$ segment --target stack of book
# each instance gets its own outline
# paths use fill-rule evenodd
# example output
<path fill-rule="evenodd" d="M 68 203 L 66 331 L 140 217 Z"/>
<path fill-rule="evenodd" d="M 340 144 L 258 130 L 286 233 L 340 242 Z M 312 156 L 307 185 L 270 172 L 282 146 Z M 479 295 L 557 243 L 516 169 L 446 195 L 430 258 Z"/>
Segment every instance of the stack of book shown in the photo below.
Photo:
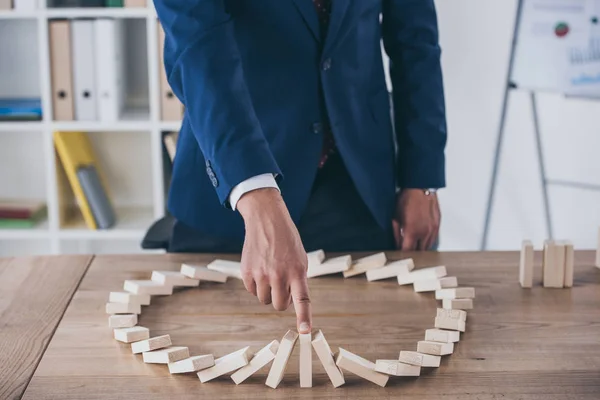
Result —
<path fill-rule="evenodd" d="M 3 200 L 0 200 L 0 229 L 32 228 L 46 217 L 46 207 L 45 203 L 26 200 L 7 199 Z"/>
<path fill-rule="evenodd" d="M 0 121 L 38 121 L 42 119 L 42 115 L 41 100 L 37 98 L 0 98 Z"/>

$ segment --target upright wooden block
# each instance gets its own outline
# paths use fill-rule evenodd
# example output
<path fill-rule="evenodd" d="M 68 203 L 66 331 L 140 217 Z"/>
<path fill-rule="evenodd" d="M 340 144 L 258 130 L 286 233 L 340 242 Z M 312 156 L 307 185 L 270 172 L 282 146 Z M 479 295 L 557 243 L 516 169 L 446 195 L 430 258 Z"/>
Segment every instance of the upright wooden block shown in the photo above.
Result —
<path fill-rule="evenodd" d="M 434 328 L 452 330 L 456 330 L 461 332 L 465 332 L 466 326 L 466 322 L 460 319 L 444 318 L 435 317 Z"/>
<path fill-rule="evenodd" d="M 519 274 L 519 280 L 521 287 L 526 288 L 531 288 L 533 283 L 533 274 L 534 254 L 534 250 L 532 242 L 528 240 L 522 241 L 522 246 L 520 255 Z"/>
<path fill-rule="evenodd" d="M 275 358 L 280 343 L 276 340 L 273 340 L 254 355 L 247 365 L 244 366 L 231 375 L 231 377 L 235 384 L 240 384 L 248 378 L 264 367 Z"/>
<path fill-rule="evenodd" d="M 272 388 L 276 388 L 282 380 L 283 378 L 286 367 L 295 344 L 299 333 L 289 330 L 284 336 L 280 342 L 276 356 L 271 367 L 266 381 L 266 385 Z"/>
<path fill-rule="evenodd" d="M 437 266 L 435 267 L 431 267 L 414 270 L 406 274 L 398 275 L 398 281 L 399 285 L 414 284 L 414 282 L 421 280 L 438 279 L 442 277 L 447 276 L 447 271 L 445 266 Z"/>
<path fill-rule="evenodd" d="M 418 366 L 423 367 L 432 367 L 436 368 L 440 366 L 441 360 L 441 356 L 426 354 L 421 353 L 412 351 L 401 351 L 399 357 L 399 361 L 404 363 Z"/>
<path fill-rule="evenodd" d="M 452 342 L 446 343 L 427 341 L 419 341 L 417 347 L 417 352 L 427 354 L 439 356 L 448 355 L 453 353 L 454 345 Z"/>
<path fill-rule="evenodd" d="M 600 268 L 600 227 L 598 230 L 598 240 L 596 254 L 596 261 L 595 263 L 596 267 Z"/>
<path fill-rule="evenodd" d="M 308 266 L 309 265 L 318 265 L 322 263 L 325 259 L 325 254 L 323 250 L 318 250 L 311 252 L 307 253 Z"/>
<path fill-rule="evenodd" d="M 395 278 L 401 275 L 409 274 L 414 267 L 414 263 L 412 259 L 404 259 L 402 260 L 394 261 L 390 263 L 383 267 L 367 271 L 366 276 L 368 281 L 374 281 L 392 278 Z"/>
<path fill-rule="evenodd" d="M 421 367 L 419 366 L 404 363 L 397 360 L 376 360 L 375 367 L 375 371 L 389 375 L 394 376 L 419 376 Z"/>
<path fill-rule="evenodd" d="M 311 278 L 324 275 L 335 274 L 343 272 L 349 269 L 351 265 L 352 260 L 350 255 L 346 255 L 329 259 L 321 264 L 317 265 L 311 265 L 309 264 L 307 272 L 307 277 Z"/>
<path fill-rule="evenodd" d="M 299 334 L 299 340 L 300 352 L 299 363 L 300 383 L 300 387 L 304 388 L 308 388 L 312 387 L 312 347 L 311 343 L 312 339 L 312 333 L 306 334 Z"/>
<path fill-rule="evenodd" d="M 473 308 L 473 299 L 443 299 L 442 302 L 442 308 L 446 309 L 450 309 L 469 310 Z"/>
<path fill-rule="evenodd" d="M 313 340 L 312 343 L 313 348 L 325 370 L 330 380 L 334 387 L 339 387 L 345 383 L 343 375 L 341 371 L 337 366 L 334 359 L 332 351 L 323 334 L 322 331 L 318 331 Z"/>
<path fill-rule="evenodd" d="M 436 315 L 437 318 L 460 319 L 459 320 L 466 322 L 467 318 L 467 312 L 463 310 L 451 309 L 437 308 Z"/>
<path fill-rule="evenodd" d="M 574 269 L 574 248 L 572 242 L 568 241 L 564 241 L 563 243 L 565 250 L 564 276 L 564 287 L 573 287 Z"/>
<path fill-rule="evenodd" d="M 214 366 L 201 370 L 197 374 L 201 382 L 204 383 L 218 377 L 235 371 L 243 367 L 248 364 L 250 358 L 253 356 L 248 346 L 237 351 L 216 359 Z"/>
<path fill-rule="evenodd" d="M 197 266 L 186 264 L 182 264 L 180 272 L 183 275 L 193 279 L 197 279 L 201 281 L 207 281 L 221 283 L 225 283 L 228 277 L 227 275 L 219 271 L 209 269 L 205 266 Z"/>
<path fill-rule="evenodd" d="M 143 362 L 148 363 L 167 364 L 182 360 L 190 357 L 188 347 L 180 346 L 173 346 L 162 349 L 145 352 L 143 354 Z"/>
<path fill-rule="evenodd" d="M 428 292 L 440 290 L 446 288 L 454 288 L 458 286 L 458 282 L 456 277 L 441 277 L 443 278 L 418 281 L 413 283 L 413 287 L 415 292 Z"/>
<path fill-rule="evenodd" d="M 160 284 L 151 280 L 124 280 L 124 290 L 125 290 L 134 294 L 161 295 L 172 295 L 173 291 L 173 286 Z"/>
<path fill-rule="evenodd" d="M 208 264 L 207 267 L 210 270 L 218 271 L 230 277 L 238 279 L 242 279 L 241 268 L 241 263 L 227 260 L 223 260 L 217 259 Z"/>
<path fill-rule="evenodd" d="M 456 288 L 452 288 L 436 290 L 436 299 L 440 300 L 447 299 L 460 299 L 469 298 L 471 299 L 475 297 L 475 289 L 472 287 L 458 287 Z"/>
<path fill-rule="evenodd" d="M 336 361 L 336 365 L 342 369 L 352 373 L 372 382 L 384 388 L 389 379 L 389 376 L 376 371 L 376 365 L 372 362 L 348 351 L 340 347 L 339 350 Z"/>
<path fill-rule="evenodd" d="M 109 297 L 109 302 L 118 303 L 134 303 L 142 305 L 150 305 L 151 296 L 146 294 L 135 294 L 127 292 L 110 292 Z"/>
<path fill-rule="evenodd" d="M 160 284 L 165 285 L 169 285 L 175 287 L 194 287 L 199 286 L 200 280 L 190 278 L 176 271 L 153 271 L 151 276 L 151 280 Z"/>
<path fill-rule="evenodd" d="M 120 314 L 114 315 L 109 316 L 109 328 L 127 328 L 132 327 L 136 325 L 138 321 L 137 314 Z"/>
<path fill-rule="evenodd" d="M 215 362 L 213 354 L 205 355 L 194 356 L 170 363 L 168 364 L 169 372 L 172 374 L 195 372 L 214 366 Z"/>
<path fill-rule="evenodd" d="M 167 347 L 172 345 L 170 335 L 163 335 L 144 340 L 138 341 L 131 343 L 132 350 L 133 354 L 137 354 Z"/>
<path fill-rule="evenodd" d="M 108 302 L 105 308 L 107 314 L 141 314 L 141 305 L 134 303 L 112 303 Z"/>
<path fill-rule="evenodd" d="M 135 326 L 135 327 L 114 329 L 114 336 L 115 340 L 126 343 L 130 343 L 137 342 L 144 340 L 149 339 L 149 329 L 144 327 L 139 326 Z"/>
<path fill-rule="evenodd" d="M 353 261 L 349 269 L 343 272 L 344 279 L 345 278 L 356 276 L 364 273 L 371 270 L 383 267 L 387 263 L 387 258 L 384 252 L 380 252 L 375 254 L 357 259 Z"/>
<path fill-rule="evenodd" d="M 437 329 L 426 329 L 425 340 L 427 341 L 449 343 L 459 342 L 460 338 L 460 331 L 453 331 Z"/>
<path fill-rule="evenodd" d="M 552 240 L 547 240 L 544 242 L 543 283 L 543 287 L 554 288 L 562 288 L 564 285 L 564 280 L 565 272 L 564 268 L 565 264 L 565 246 Z"/>

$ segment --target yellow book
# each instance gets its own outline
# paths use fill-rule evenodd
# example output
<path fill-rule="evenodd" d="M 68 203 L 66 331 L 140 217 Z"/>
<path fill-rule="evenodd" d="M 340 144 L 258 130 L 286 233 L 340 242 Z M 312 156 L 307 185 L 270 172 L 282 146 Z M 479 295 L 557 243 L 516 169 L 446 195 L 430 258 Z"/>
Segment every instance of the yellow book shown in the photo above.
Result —
<path fill-rule="evenodd" d="M 54 144 L 70 185 L 72 189 L 86 224 L 90 229 L 97 230 L 97 225 L 86 197 L 77 176 L 77 171 L 79 167 L 89 165 L 95 165 L 105 190 L 107 188 L 105 180 L 97 163 L 92 147 L 86 134 L 82 132 L 54 132 Z"/>

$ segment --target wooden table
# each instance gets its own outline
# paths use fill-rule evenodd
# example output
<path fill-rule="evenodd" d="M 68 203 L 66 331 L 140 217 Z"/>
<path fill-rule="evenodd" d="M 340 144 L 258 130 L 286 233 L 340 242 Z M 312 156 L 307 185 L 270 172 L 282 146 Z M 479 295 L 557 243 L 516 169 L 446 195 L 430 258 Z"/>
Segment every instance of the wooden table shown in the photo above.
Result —
<path fill-rule="evenodd" d="M 314 388 L 299 389 L 297 348 L 290 361 L 286 375 L 279 389 L 273 390 L 264 385 L 268 368 L 237 387 L 226 377 L 202 385 L 194 374 L 171 376 L 165 366 L 144 364 L 139 355 L 132 355 L 129 346 L 113 340 L 103 308 L 109 291 L 121 289 L 124 279 L 148 279 L 152 270 L 177 270 L 182 261 L 210 261 L 211 256 L 99 256 L 95 257 L 58 327 L 24 395 L 24 399 L 197 399 L 346 398 L 369 399 L 520 399 L 559 400 L 600 398 L 600 270 L 593 266 L 593 252 L 578 252 L 576 256 L 575 285 L 572 289 L 544 289 L 540 287 L 540 253 L 536 254 L 536 287 L 531 290 L 520 289 L 517 277 L 518 253 L 450 253 L 390 254 L 390 258 L 413 257 L 417 266 L 446 265 L 450 274 L 458 277 L 460 284 L 476 286 L 475 309 L 469 312 L 467 329 L 453 355 L 444 357 L 440 368 L 427 370 L 418 378 L 392 378 L 384 389 L 346 372 L 346 384 L 338 389 L 332 387 L 314 354 Z M 400 350 L 415 350 L 417 341 L 423 339 L 425 329 L 432 327 L 437 303 L 432 294 L 415 294 L 410 286 L 400 287 L 393 281 L 369 283 L 362 277 L 347 279 L 330 276 L 310 280 L 315 329 L 322 329 L 333 348 L 342 347 L 371 360 L 397 358 Z M 149 328 L 152 335 L 171 334 L 174 344 L 188 346 L 193 355 L 211 353 L 220 356 L 250 344 L 255 350 L 296 326 L 293 311 L 280 313 L 261 305 L 243 290 L 242 282 L 233 280 L 224 285 L 203 283 L 200 288 L 179 290 L 171 297 L 155 297 L 140 318 L 140 324 Z"/>

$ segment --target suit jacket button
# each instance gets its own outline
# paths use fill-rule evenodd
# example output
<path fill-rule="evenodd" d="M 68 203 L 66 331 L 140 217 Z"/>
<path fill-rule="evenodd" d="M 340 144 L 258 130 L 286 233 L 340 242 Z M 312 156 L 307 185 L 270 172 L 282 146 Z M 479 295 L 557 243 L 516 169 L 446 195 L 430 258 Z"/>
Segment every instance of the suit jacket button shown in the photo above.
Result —
<path fill-rule="evenodd" d="M 322 66 L 322 70 L 324 71 L 328 71 L 331 67 L 332 62 L 330 58 L 327 58 L 327 59 L 323 61 Z"/>

